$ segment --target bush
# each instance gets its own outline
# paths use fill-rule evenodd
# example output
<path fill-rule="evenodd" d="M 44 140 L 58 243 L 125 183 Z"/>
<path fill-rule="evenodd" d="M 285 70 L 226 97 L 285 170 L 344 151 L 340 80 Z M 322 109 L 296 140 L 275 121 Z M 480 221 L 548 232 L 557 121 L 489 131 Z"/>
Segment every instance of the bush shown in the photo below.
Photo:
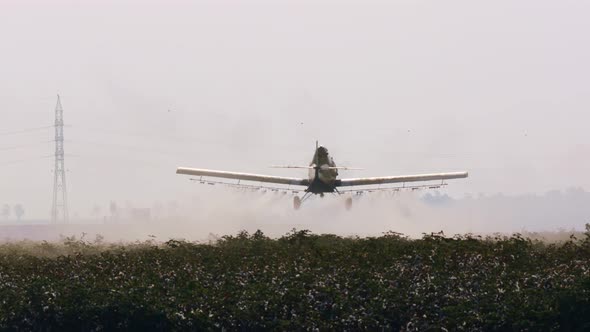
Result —
<path fill-rule="evenodd" d="M 261 231 L 221 237 L 215 244 L 201 244 L 173 239 L 160 245 L 154 241 L 125 245 L 106 245 L 101 241 L 87 242 L 67 237 L 62 244 L 36 243 L 7 244 L 0 246 L 0 330 L 220 330 L 266 329 L 287 330 L 425 330 L 442 327 L 452 330 L 590 330 L 590 228 L 584 239 L 575 239 L 559 244 L 547 244 L 526 239 L 517 234 L 511 237 L 482 238 L 471 235 L 448 237 L 441 233 L 429 234 L 418 240 L 411 240 L 399 233 L 389 232 L 380 237 L 364 238 L 344 238 L 334 235 L 316 235 L 306 230 L 295 230 L 276 240 L 268 238 Z"/>

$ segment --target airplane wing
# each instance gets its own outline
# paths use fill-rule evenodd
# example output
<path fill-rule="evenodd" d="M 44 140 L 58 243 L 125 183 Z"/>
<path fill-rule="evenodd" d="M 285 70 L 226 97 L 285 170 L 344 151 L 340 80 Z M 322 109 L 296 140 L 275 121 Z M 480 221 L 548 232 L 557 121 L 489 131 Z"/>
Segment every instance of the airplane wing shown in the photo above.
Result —
<path fill-rule="evenodd" d="M 200 169 L 179 167 L 176 172 L 178 174 L 183 174 L 187 175 L 211 177 L 232 179 L 248 181 L 263 182 L 279 184 L 309 186 L 309 179 L 284 177 L 272 176 L 255 174 L 221 171 L 216 170 Z"/>
<path fill-rule="evenodd" d="M 442 180 L 462 178 L 466 178 L 469 174 L 466 172 L 454 172 L 452 173 L 422 174 L 416 175 L 395 176 L 363 178 L 356 178 L 336 180 L 335 187 L 357 186 L 374 185 L 411 182 L 426 181 Z"/>

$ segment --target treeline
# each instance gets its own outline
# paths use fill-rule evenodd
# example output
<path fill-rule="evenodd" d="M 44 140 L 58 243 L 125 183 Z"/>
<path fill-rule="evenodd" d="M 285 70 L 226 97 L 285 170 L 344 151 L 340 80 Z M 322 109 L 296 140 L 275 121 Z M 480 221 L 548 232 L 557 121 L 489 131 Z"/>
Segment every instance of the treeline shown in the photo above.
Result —
<path fill-rule="evenodd" d="M 171 240 L 165 243 L 147 242 L 125 245 L 105 245 L 99 240 L 94 243 L 68 238 L 64 243 L 4 244 L 0 248 L 0 330 L 287 330 L 391 330 L 418 331 L 442 328 L 449 330 L 590 330 L 590 225 L 587 231 L 581 239 L 574 237 L 560 244 L 549 244 L 524 238 L 518 234 L 508 237 L 445 236 L 441 234 L 429 234 L 415 241 L 393 231 L 374 238 L 345 238 L 333 235 L 317 235 L 305 230 L 295 230 L 278 239 L 267 238 L 261 231 L 221 237 L 215 244 L 202 244 Z"/>
<path fill-rule="evenodd" d="M 25 213 L 25 211 L 22 205 L 23 204 L 17 204 L 15 205 L 11 208 L 9 204 L 4 204 L 0 209 L 0 216 L 4 219 L 8 219 L 11 215 L 12 212 L 15 216 L 19 221 Z"/>

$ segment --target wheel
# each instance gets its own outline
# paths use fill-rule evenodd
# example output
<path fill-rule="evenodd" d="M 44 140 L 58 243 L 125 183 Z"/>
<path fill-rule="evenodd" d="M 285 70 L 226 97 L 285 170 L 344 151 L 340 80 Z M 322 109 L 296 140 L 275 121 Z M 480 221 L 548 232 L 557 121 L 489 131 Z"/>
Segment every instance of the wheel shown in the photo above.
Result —
<path fill-rule="evenodd" d="M 295 196 L 293 202 L 294 209 L 297 210 L 300 208 L 301 204 L 301 198 L 299 196 Z"/>
<path fill-rule="evenodd" d="M 352 197 L 348 197 L 347 199 L 346 197 L 345 204 L 346 210 L 350 210 L 352 206 Z"/>

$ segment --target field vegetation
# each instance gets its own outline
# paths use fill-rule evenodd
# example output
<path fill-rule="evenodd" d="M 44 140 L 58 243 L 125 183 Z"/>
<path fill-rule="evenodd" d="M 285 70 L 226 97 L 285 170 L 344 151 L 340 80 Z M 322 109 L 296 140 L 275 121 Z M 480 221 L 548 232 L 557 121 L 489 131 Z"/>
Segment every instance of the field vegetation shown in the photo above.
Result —
<path fill-rule="evenodd" d="M 161 243 L 152 241 L 130 244 L 104 244 L 100 238 L 91 241 L 67 238 L 61 243 L 7 243 L 0 245 L 0 330 L 221 330 L 400 330 L 404 331 L 445 330 L 529 330 L 533 331 L 574 330 L 590 330 L 590 225 L 586 232 L 559 243 L 546 243 L 516 234 L 512 236 L 481 237 L 470 235 L 447 237 L 443 234 L 428 234 L 419 239 L 410 239 L 398 233 L 390 232 L 378 237 L 360 238 L 313 234 L 305 230 L 295 230 L 278 239 L 267 238 L 261 231 L 221 237 L 216 243 L 203 244 L 174 240 Z"/>

